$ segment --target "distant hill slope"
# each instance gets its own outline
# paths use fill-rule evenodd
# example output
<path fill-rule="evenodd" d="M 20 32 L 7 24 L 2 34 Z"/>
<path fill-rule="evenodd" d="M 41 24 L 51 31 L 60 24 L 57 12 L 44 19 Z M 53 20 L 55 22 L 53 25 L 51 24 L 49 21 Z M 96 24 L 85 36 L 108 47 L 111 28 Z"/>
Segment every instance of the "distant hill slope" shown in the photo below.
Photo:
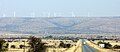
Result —
<path fill-rule="evenodd" d="M 32 18 L 26 17 L 27 18 L 23 17 L 20 18 L 19 16 L 18 18 L 7 17 L 5 18 L 0 18 L 0 33 L 17 33 L 32 34 L 46 33 L 50 34 L 49 33 L 51 34 L 54 33 L 61 33 L 65 34 L 70 33 L 83 33 L 92 34 L 97 33 L 95 34 L 106 33 L 115 33 L 120 34 L 120 18 L 118 17 L 75 17 L 77 18 L 73 17 L 58 17 L 54 18 L 56 17 L 51 18 L 53 17 L 49 18 L 41 18 L 43 17 L 39 18 L 41 17 Z"/>

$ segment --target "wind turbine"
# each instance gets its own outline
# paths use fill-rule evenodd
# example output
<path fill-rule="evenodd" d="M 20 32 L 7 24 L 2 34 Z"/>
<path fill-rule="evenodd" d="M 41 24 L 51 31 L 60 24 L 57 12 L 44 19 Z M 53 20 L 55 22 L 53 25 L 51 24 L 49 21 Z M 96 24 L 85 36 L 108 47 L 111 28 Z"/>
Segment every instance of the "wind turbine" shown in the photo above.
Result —
<path fill-rule="evenodd" d="M 75 17 L 75 15 L 73 11 L 72 13 L 72 17 Z"/>
<path fill-rule="evenodd" d="M 88 15 L 87 17 L 90 17 L 90 13 L 88 12 L 87 16 Z"/>
<path fill-rule="evenodd" d="M 58 17 L 62 17 L 62 14 L 60 12 Z"/>
<path fill-rule="evenodd" d="M 48 16 L 46 17 L 50 17 L 50 13 L 48 11 Z"/>
<path fill-rule="evenodd" d="M 16 12 L 13 12 L 13 17 L 16 17 Z"/>
<path fill-rule="evenodd" d="M 6 17 L 5 13 L 4 15 L 3 13 L 2 17 Z"/>
<path fill-rule="evenodd" d="M 60 12 L 56 15 L 59 15 L 56 17 L 62 17 L 62 13 Z"/>
<path fill-rule="evenodd" d="M 35 17 L 35 13 L 33 11 L 31 14 L 31 17 Z"/>
<path fill-rule="evenodd" d="M 56 17 L 56 13 L 54 11 L 54 17 Z"/>

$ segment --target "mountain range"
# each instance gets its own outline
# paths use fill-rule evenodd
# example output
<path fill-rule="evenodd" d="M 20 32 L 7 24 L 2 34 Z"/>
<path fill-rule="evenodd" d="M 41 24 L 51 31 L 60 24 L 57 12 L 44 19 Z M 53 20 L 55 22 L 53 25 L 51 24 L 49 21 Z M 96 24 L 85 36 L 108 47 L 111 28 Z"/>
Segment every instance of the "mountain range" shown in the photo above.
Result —
<path fill-rule="evenodd" d="M 105 33 L 116 34 L 120 34 L 120 17 L 0 17 L 0 33 L 15 33 L 30 34 L 100 34 Z"/>

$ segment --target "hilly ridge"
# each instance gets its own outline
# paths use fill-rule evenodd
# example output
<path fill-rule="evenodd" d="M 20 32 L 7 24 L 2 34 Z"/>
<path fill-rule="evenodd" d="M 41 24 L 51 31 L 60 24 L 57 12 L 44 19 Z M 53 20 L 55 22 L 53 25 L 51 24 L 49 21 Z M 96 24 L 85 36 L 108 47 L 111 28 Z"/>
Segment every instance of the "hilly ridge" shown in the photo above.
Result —
<path fill-rule="evenodd" d="M 53 17 L 49 18 L 45 17 L 47 18 L 38 17 L 34 18 L 26 17 L 17 17 L 19 18 L 15 17 L 16 18 L 12 17 L 7 17 L 5 18 L 0 18 L 0 33 L 16 33 L 31 34 L 45 34 L 43 33 L 52 34 L 70 34 L 70 33 L 74 34 L 72 33 L 77 34 L 77 33 L 84 34 L 95 34 L 108 33 L 115 34 L 113 33 L 120 34 L 120 18 L 118 17 Z"/>

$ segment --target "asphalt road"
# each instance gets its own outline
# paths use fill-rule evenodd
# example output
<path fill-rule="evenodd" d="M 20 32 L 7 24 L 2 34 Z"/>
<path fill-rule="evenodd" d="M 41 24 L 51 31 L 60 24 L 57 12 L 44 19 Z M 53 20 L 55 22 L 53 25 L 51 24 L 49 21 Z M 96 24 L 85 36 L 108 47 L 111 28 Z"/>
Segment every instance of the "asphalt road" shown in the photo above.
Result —
<path fill-rule="evenodd" d="M 86 42 L 84 45 L 84 43 L 86 40 L 87 39 L 82 39 L 82 45 L 83 43 L 82 47 L 82 52 L 98 52 L 98 50 L 92 47 L 90 47 Z"/>

